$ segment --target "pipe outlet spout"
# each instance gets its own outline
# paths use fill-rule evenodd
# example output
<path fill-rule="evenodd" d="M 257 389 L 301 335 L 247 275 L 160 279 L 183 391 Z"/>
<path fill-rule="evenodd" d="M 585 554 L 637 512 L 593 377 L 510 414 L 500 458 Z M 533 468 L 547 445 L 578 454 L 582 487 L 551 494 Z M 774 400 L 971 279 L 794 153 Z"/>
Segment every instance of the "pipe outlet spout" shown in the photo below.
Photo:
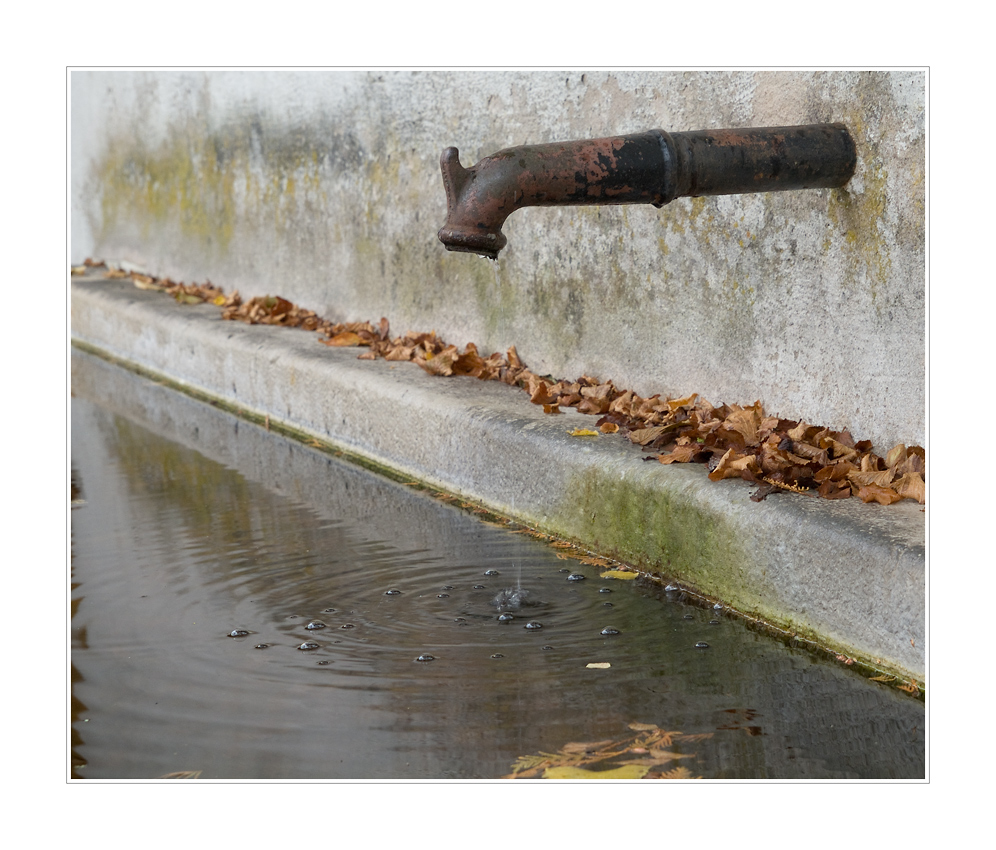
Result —
<path fill-rule="evenodd" d="M 660 130 L 608 138 L 506 148 L 467 168 L 461 165 L 457 147 L 446 147 L 440 159 L 447 204 L 447 221 L 437 235 L 448 251 L 472 252 L 495 260 L 508 241 L 500 229 L 509 214 L 525 206 L 607 205 L 649 203 L 659 208 L 680 197 L 843 187 L 853 175 L 856 163 L 856 146 L 846 127 L 840 123 L 796 126 L 666 133 Z"/>

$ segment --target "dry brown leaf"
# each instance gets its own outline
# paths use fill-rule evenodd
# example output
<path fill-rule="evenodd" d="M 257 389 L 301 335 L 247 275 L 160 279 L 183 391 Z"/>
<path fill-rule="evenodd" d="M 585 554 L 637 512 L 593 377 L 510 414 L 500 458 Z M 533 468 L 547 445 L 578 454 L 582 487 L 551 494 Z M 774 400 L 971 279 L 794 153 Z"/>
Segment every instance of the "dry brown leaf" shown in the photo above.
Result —
<path fill-rule="evenodd" d="M 867 503 L 874 501 L 883 505 L 889 505 L 901 500 L 903 497 L 898 494 L 895 490 L 873 484 L 860 486 L 856 495 L 863 501 Z"/>
<path fill-rule="evenodd" d="M 919 473 L 907 473 L 892 485 L 896 492 L 903 498 L 908 498 L 916 500 L 921 505 L 925 503 L 925 484 L 923 479 Z"/>
<path fill-rule="evenodd" d="M 328 339 L 319 340 L 324 344 L 333 347 L 349 347 L 364 345 L 363 339 L 356 332 L 350 331 L 345 331 L 335 335 Z"/>

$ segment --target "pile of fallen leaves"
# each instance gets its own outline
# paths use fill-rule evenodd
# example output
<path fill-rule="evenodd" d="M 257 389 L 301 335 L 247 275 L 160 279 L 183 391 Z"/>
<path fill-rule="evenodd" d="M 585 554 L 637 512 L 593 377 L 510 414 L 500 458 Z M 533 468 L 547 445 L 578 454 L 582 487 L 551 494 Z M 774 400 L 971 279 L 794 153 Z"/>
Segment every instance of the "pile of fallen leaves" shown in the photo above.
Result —
<path fill-rule="evenodd" d="M 749 407 L 726 403 L 717 407 L 695 394 L 682 398 L 642 397 L 631 391 L 586 375 L 570 382 L 537 375 L 524 366 L 513 345 L 504 356 L 497 352 L 483 357 L 472 342 L 462 350 L 430 332 L 391 337 L 387 318 L 375 325 L 369 322 L 333 323 L 276 296 L 255 297 L 243 303 L 237 291 L 228 296 L 212 284 L 186 285 L 131 272 L 108 269 L 104 277 L 130 277 L 139 288 L 161 290 L 182 303 L 211 303 L 223 308 L 222 319 L 300 328 L 322 334 L 321 343 L 334 347 L 364 347 L 358 359 L 414 362 L 433 376 L 471 376 L 521 387 L 547 414 L 558 414 L 564 406 L 599 418 L 595 423 L 600 433 L 617 433 L 653 453 L 643 459 L 664 463 L 705 463 L 711 481 L 737 477 L 759 485 L 751 498 L 759 502 L 773 492 L 787 491 L 830 499 L 857 498 L 886 505 L 908 498 L 924 505 L 926 472 L 924 448 L 900 444 L 879 455 L 868 440 L 856 441 L 847 430 L 836 430 L 766 414 L 759 400 Z M 104 264 L 89 260 L 72 272 L 79 273 Z M 597 434 L 583 429 L 574 435 Z"/>
<path fill-rule="evenodd" d="M 664 730 L 653 724 L 629 723 L 629 729 L 636 733 L 623 739 L 584 743 L 574 742 L 566 744 L 557 753 L 543 753 L 520 757 L 512 767 L 512 773 L 501 778 L 513 779 L 532 778 L 557 779 L 685 779 L 699 778 L 682 765 L 667 769 L 670 763 L 686 759 L 695 758 L 693 754 L 676 752 L 671 749 L 676 743 L 686 744 L 713 737 L 713 733 L 685 735 L 680 732 Z"/>

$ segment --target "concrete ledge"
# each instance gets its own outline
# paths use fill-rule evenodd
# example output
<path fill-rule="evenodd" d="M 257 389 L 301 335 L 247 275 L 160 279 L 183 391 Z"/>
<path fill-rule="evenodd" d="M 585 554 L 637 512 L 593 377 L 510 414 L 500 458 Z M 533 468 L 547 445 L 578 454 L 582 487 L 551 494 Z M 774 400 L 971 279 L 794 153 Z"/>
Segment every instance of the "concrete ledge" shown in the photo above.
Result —
<path fill-rule="evenodd" d="M 737 480 L 710 483 L 701 466 L 670 466 L 640 462 L 644 452 L 621 437 L 571 438 L 567 431 L 594 421 L 581 413 L 547 416 L 519 389 L 469 378 L 435 379 L 413 364 L 356 360 L 356 349 L 335 350 L 318 344 L 316 335 L 302 331 L 222 321 L 217 307 L 179 305 L 161 294 L 137 290 L 129 281 L 86 280 L 72 282 L 72 333 L 74 342 L 159 375 L 185 389 L 209 396 L 370 461 L 662 577 L 686 585 L 748 615 L 900 676 L 925 681 L 925 514 L 912 500 L 888 507 L 848 500 L 834 502 L 786 494 L 751 503 L 751 485 Z"/>

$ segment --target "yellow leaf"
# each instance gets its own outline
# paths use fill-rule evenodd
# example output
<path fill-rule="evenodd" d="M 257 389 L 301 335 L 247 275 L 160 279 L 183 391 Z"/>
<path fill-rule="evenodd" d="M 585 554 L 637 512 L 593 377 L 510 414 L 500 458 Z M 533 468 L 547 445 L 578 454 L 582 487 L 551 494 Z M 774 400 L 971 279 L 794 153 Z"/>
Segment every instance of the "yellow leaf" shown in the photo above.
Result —
<path fill-rule="evenodd" d="M 87 266 L 83 265 L 79 266 L 71 266 L 71 275 L 84 275 L 87 270 Z"/>
<path fill-rule="evenodd" d="M 165 287 L 157 284 L 150 278 L 143 276 L 135 276 L 133 279 L 133 283 L 135 287 L 143 290 L 154 291 L 164 291 Z"/>
<path fill-rule="evenodd" d="M 591 662 L 586 665 L 586 668 L 591 669 L 607 669 L 611 667 L 611 664 L 608 662 Z"/>
<path fill-rule="evenodd" d="M 632 580 L 638 577 L 639 573 L 621 570 L 610 570 L 600 574 L 600 578 L 609 578 L 623 580 Z"/>
<path fill-rule="evenodd" d="M 226 297 L 220 294 L 214 298 L 211 303 L 218 306 L 223 306 L 226 302 Z"/>
<path fill-rule="evenodd" d="M 591 436 L 598 437 L 598 432 L 593 430 L 587 429 L 579 429 L 581 428 L 568 432 L 567 432 L 570 436 L 575 437 L 587 437 Z"/>
<path fill-rule="evenodd" d="M 543 779 L 642 779 L 650 769 L 646 766 L 634 765 L 627 765 L 610 770 L 596 771 L 586 770 L 582 768 L 565 766 L 548 768 L 543 775 Z"/>

